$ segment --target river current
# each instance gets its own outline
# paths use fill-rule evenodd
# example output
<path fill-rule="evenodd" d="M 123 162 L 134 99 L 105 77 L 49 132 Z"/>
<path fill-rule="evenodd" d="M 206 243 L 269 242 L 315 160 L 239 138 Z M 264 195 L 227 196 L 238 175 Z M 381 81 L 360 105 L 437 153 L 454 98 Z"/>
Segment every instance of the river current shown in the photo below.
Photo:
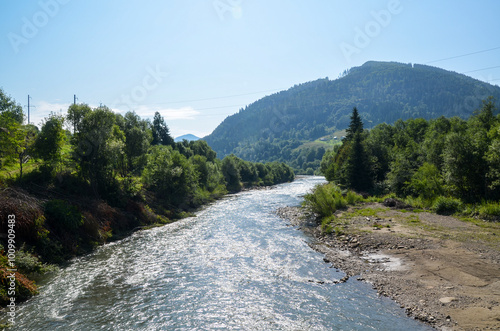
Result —
<path fill-rule="evenodd" d="M 275 215 L 274 211 L 279 207 L 299 205 L 303 195 L 315 185 L 324 181 L 323 177 L 306 177 L 265 190 L 254 190 L 231 195 L 206 207 L 195 216 L 161 227 L 137 232 L 126 239 L 99 247 L 93 254 L 72 260 L 70 264 L 40 282 L 40 294 L 18 308 L 14 330 L 227 330 L 431 330 L 431 328 L 407 317 L 397 304 L 384 297 L 379 297 L 369 284 L 351 279 L 345 283 L 332 284 L 345 275 L 323 261 L 323 256 L 309 247 L 307 242 L 313 240 Z"/>

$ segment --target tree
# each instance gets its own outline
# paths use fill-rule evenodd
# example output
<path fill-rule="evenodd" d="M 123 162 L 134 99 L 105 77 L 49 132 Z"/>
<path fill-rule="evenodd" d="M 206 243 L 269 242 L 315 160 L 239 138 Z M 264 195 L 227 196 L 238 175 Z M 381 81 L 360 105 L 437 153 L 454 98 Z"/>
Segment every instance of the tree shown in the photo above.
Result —
<path fill-rule="evenodd" d="M 124 117 L 124 127 L 123 131 L 125 135 L 125 147 L 128 160 L 128 166 L 130 171 L 140 174 L 146 163 L 146 155 L 152 139 L 151 132 L 147 121 L 143 120 L 134 112 L 127 112 Z"/>
<path fill-rule="evenodd" d="M 231 192 L 236 192 L 241 191 L 242 188 L 241 183 L 241 179 L 238 167 L 237 157 L 232 154 L 225 157 L 222 162 L 222 167 L 221 169 L 225 179 L 227 188 Z"/>
<path fill-rule="evenodd" d="M 359 115 L 356 107 L 354 107 L 351 117 L 351 122 L 347 130 L 346 138 L 343 140 L 342 145 L 333 157 L 334 165 L 323 163 L 322 167 L 329 179 L 333 178 L 346 187 L 351 188 L 357 191 L 368 191 L 372 189 L 373 185 L 373 177 L 368 155 L 366 151 L 364 140 L 366 135 L 363 132 L 363 124 Z M 327 157 L 331 160 L 332 157 L 330 153 Z"/>
<path fill-rule="evenodd" d="M 0 158 L 2 158 L 2 164 L 1 165 L 10 163 L 14 158 L 16 147 L 19 143 L 19 137 L 23 137 L 18 134 L 18 132 L 21 128 L 21 126 L 16 120 L 14 116 L 11 112 L 4 112 L 0 114 Z"/>
<path fill-rule="evenodd" d="M 9 113 L 12 118 L 19 124 L 23 124 L 24 116 L 23 111 L 21 105 L 17 103 L 10 97 L 6 95 L 2 89 L 0 89 L 0 113 Z"/>
<path fill-rule="evenodd" d="M 73 128 L 73 132 L 74 134 L 78 132 L 79 132 L 82 121 L 86 114 L 90 113 L 91 112 L 91 108 L 86 104 L 72 104 L 68 109 L 67 120 L 72 124 Z"/>
<path fill-rule="evenodd" d="M 444 152 L 444 161 L 443 170 L 445 182 L 453 194 L 470 202 L 474 202 L 481 198 L 485 193 L 486 176 L 484 155 L 483 151 L 477 149 L 473 137 L 469 134 L 464 135 L 452 132 L 446 138 Z"/>
<path fill-rule="evenodd" d="M 27 163 L 31 158 L 32 153 L 35 140 L 38 130 L 36 126 L 32 125 L 21 126 L 20 130 L 17 130 L 14 134 L 16 143 L 15 147 L 16 155 L 18 160 L 20 172 L 20 179 L 22 179 L 23 173 L 23 164 Z"/>
<path fill-rule="evenodd" d="M 497 200 L 500 196 L 500 139 L 495 139 L 490 146 L 485 158 L 488 163 L 489 168 L 488 170 L 487 177 L 489 181 L 489 188 L 492 192 L 492 198 Z M 498 130 L 500 134 L 500 126 Z"/>
<path fill-rule="evenodd" d="M 161 198 L 167 205 L 175 207 L 185 207 L 190 204 L 191 196 L 195 192 L 197 185 L 197 177 L 193 165 L 182 154 L 168 146 L 157 145 L 152 147 L 151 152 L 148 156 L 147 163 L 142 175 L 145 186 L 157 193 L 159 198 Z"/>
<path fill-rule="evenodd" d="M 200 155 L 206 157 L 209 162 L 214 162 L 214 159 L 215 161 L 217 155 L 215 151 L 213 151 L 210 147 L 205 141 L 201 140 L 196 140 L 198 141 L 190 141 L 189 143 L 189 147 L 195 155 Z"/>
<path fill-rule="evenodd" d="M 421 196 L 424 200 L 431 201 L 437 197 L 444 194 L 444 187 L 443 180 L 441 174 L 436 166 L 432 164 L 426 162 L 415 172 L 411 179 L 410 183 L 409 188 L 412 192 L 414 196 Z"/>
<path fill-rule="evenodd" d="M 354 107 L 350 118 L 350 124 L 348 128 L 346 130 L 346 135 L 345 140 L 352 140 L 352 139 L 357 132 L 362 133 L 363 131 L 363 124 L 360 116 L 356 107 Z"/>
<path fill-rule="evenodd" d="M 346 163 L 345 164 L 344 178 L 342 178 L 343 184 L 352 189 L 359 192 L 365 192 L 371 190 L 373 186 L 373 179 L 371 173 L 370 165 L 363 141 L 363 137 L 361 131 L 357 130 L 354 134 L 352 139 L 349 143 L 351 144 L 350 152 Z"/>
<path fill-rule="evenodd" d="M 167 145 L 174 146 L 174 139 L 170 136 L 168 127 L 165 123 L 164 119 L 159 112 L 155 112 L 152 128 L 152 145 Z"/>
<path fill-rule="evenodd" d="M 108 108 L 104 106 L 95 109 L 85 114 L 74 137 L 74 144 L 73 159 L 77 162 L 79 175 L 83 178 L 89 180 L 94 193 L 98 196 L 100 191 L 105 191 L 114 179 L 112 169 L 112 162 L 110 162 L 109 145 L 113 137 L 113 129 L 115 122 L 115 114 Z"/>
<path fill-rule="evenodd" d="M 334 162 L 336 154 L 338 151 L 338 145 L 337 145 L 334 150 L 328 150 L 323 156 L 322 160 L 320 164 L 320 169 L 322 173 L 329 182 L 330 182 L 335 180 L 335 162 Z"/>
<path fill-rule="evenodd" d="M 61 153 L 64 142 L 66 136 L 63 128 L 64 118 L 53 113 L 51 113 L 48 118 L 46 118 L 41 130 L 36 139 L 34 147 L 36 156 L 42 159 L 45 163 L 49 163 L 53 166 L 61 161 L 62 156 Z"/>

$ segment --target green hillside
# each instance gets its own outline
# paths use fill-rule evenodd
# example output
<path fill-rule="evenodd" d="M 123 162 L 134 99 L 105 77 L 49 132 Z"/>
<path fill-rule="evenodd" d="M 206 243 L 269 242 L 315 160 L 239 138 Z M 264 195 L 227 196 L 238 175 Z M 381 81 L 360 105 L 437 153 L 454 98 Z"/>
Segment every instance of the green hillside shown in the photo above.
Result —
<path fill-rule="evenodd" d="M 442 116 L 451 117 L 456 116 L 466 119 L 481 105 L 481 101 L 490 95 L 500 99 L 500 87 L 488 84 L 464 75 L 425 65 L 396 63 L 392 62 L 368 62 L 363 65 L 346 71 L 343 76 L 335 80 L 320 79 L 295 86 L 287 90 L 262 98 L 224 120 L 210 135 L 204 138 L 221 158 L 232 153 L 244 159 L 258 162 L 269 161 L 285 161 L 301 173 L 310 173 L 316 170 L 325 151 L 335 144 L 334 135 L 348 126 L 350 113 L 355 105 L 358 109 L 367 129 L 384 122 L 391 124 L 399 119 L 419 118 L 430 119 Z M 318 144 L 307 144 L 314 141 Z M 337 142 L 342 137 L 337 136 Z"/>

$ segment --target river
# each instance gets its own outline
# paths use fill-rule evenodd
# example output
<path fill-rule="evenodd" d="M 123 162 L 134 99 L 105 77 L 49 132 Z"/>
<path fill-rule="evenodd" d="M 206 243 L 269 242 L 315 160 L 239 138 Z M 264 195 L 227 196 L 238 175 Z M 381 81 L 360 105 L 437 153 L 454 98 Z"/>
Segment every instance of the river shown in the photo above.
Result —
<path fill-rule="evenodd" d="M 386 298 L 378 296 L 369 284 L 351 279 L 345 283 L 332 284 L 345 275 L 323 261 L 323 256 L 309 247 L 307 242 L 312 240 L 273 213 L 278 207 L 300 204 L 303 195 L 315 185 L 324 181 L 323 177 L 306 177 L 265 190 L 254 190 L 231 195 L 206 207 L 195 216 L 161 227 L 137 232 L 126 239 L 99 247 L 94 253 L 75 259 L 67 266 L 40 282 L 40 294 L 18 308 L 14 330 L 215 330 L 235 329 L 254 330 L 431 330 L 431 328 L 407 317 L 397 304 Z"/>

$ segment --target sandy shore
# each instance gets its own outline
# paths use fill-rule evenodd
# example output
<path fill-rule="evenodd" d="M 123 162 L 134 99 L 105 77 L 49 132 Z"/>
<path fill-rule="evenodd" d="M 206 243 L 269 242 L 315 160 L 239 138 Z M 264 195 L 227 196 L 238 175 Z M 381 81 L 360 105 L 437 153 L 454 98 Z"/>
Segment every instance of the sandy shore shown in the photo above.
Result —
<path fill-rule="evenodd" d="M 476 220 L 466 221 L 425 212 L 411 212 L 393 209 L 377 203 L 373 203 L 354 207 L 335 213 L 338 217 L 337 228 L 343 235 L 330 234 L 326 235 L 322 233 L 313 215 L 298 207 L 288 207 L 279 209 L 277 213 L 291 224 L 312 235 L 317 239 L 311 246 L 316 250 L 325 254 L 324 261 L 342 270 L 350 277 L 357 276 L 357 280 L 369 282 L 382 295 L 392 298 L 404 308 L 408 315 L 427 323 L 440 330 L 500 330 L 500 224 Z"/>

